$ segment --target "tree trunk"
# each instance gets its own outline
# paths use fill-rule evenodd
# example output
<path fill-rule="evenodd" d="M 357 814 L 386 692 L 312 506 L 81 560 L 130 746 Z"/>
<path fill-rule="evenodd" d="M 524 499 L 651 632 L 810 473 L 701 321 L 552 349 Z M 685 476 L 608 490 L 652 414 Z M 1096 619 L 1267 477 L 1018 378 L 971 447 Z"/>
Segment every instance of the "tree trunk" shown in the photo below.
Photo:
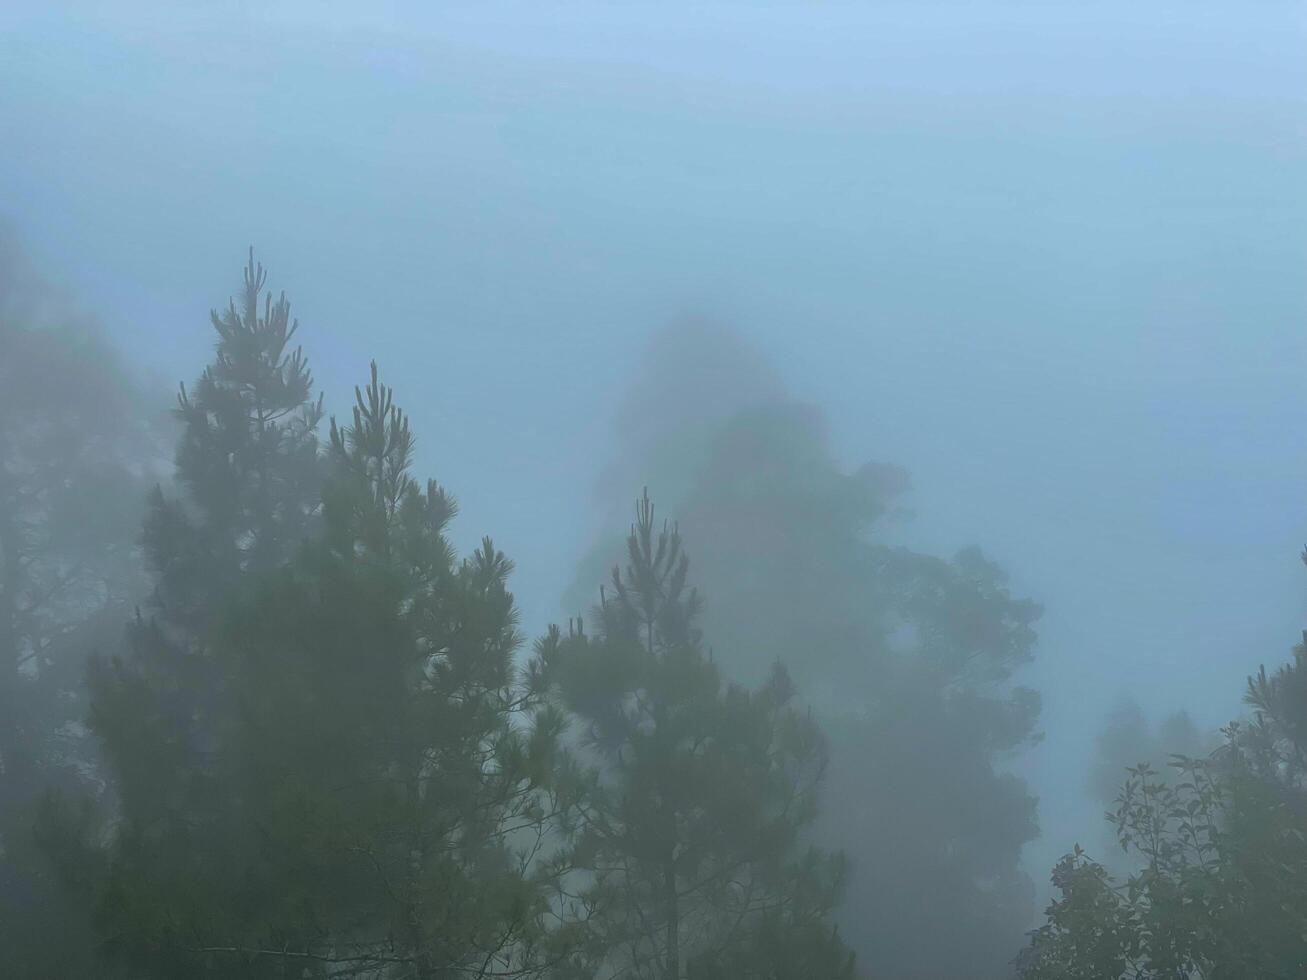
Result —
<path fill-rule="evenodd" d="M 666 933 L 666 980 L 680 980 L 679 929 L 679 906 L 674 859 L 669 858 L 664 867 L 664 901 L 667 918 Z"/>

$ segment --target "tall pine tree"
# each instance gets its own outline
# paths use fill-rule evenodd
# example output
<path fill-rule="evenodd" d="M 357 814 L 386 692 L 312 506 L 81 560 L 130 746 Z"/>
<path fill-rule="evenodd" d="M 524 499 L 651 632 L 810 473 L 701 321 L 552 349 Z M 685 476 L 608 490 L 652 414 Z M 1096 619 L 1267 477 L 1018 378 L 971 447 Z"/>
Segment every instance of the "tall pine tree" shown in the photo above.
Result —
<path fill-rule="evenodd" d="M 853 963 L 825 919 L 837 898 L 842 876 L 841 859 L 801 847 L 800 834 L 814 817 L 825 758 L 823 739 L 812 721 L 791 708 L 792 687 L 780 666 L 757 691 L 724 685 L 698 631 L 699 596 L 687 586 L 688 561 L 675 528 L 655 529 L 654 511 L 646 493 L 629 536 L 627 569 L 612 571 L 612 594 L 601 597 L 598 635 L 552 630 L 539 647 L 563 701 L 579 720 L 584 741 L 598 764 L 598 782 L 580 824 L 574 860 L 592 876 L 586 901 L 600 912 L 593 925 L 592 975 L 652 978 L 785 978 L 851 976 Z"/>
<path fill-rule="evenodd" d="M 507 577 L 512 566 L 488 539 L 469 558 L 458 560 L 443 534 L 455 503 L 435 482 L 419 484 L 410 473 L 414 436 L 374 369 L 370 384 L 358 396 L 351 425 L 332 424 L 319 533 L 277 568 L 247 571 L 245 584 L 193 607 L 204 623 L 202 654 L 221 693 L 207 707 L 203 778 L 181 777 L 173 768 L 149 778 L 149 765 L 185 766 L 177 746 L 194 728 L 191 719 L 157 713 L 142 724 L 133 698 L 98 701 L 97 727 L 114 751 L 115 770 L 147 785 L 123 793 L 123 813 L 106 852 L 83 851 L 83 867 L 105 866 L 99 884 L 100 928 L 128 963 L 150 976 L 231 977 L 327 976 L 440 978 L 535 975 L 566 959 L 573 930 L 560 924 L 552 876 L 553 827 L 576 784 L 556 746 L 561 719 L 531 683 L 540 671 L 520 671 L 513 658 L 520 641 Z"/>
<path fill-rule="evenodd" d="M 218 339 L 214 359 L 191 390 L 182 387 L 176 412 L 182 431 L 176 458 L 176 495 L 157 488 L 149 498 L 142 540 L 153 587 L 144 610 L 138 612 L 119 656 L 93 659 L 89 670 L 90 724 L 97 737 L 112 792 L 112 814 L 75 814 L 70 807 L 52 805 L 45 818 L 46 845 L 79 883 L 101 882 L 106 853 L 98 846 L 105 818 L 115 827 L 112 861 L 118 871 L 129 868 L 144 882 L 157 873 L 160 895 L 165 881 L 182 882 L 203 863 L 218 864 L 222 848 L 214 835 L 230 799 L 218 762 L 231 702 L 228 677 L 211 644 L 218 615 L 261 572 L 275 567 L 300 548 L 320 509 L 323 470 L 315 430 L 321 415 L 320 402 L 311 398 L 312 378 L 302 352 L 291 344 L 297 330 L 287 300 L 264 292 L 267 275 L 250 254 L 240 298 L 210 317 Z M 112 945 L 129 935 L 116 910 L 107 937 Z M 114 909 L 116 898 L 101 895 L 103 909 Z M 71 838 L 80 835 L 85 849 L 78 854 Z M 142 902 L 121 905 L 145 914 Z M 114 880 L 121 884 L 132 876 L 120 873 Z M 169 912 L 165 903 L 151 911 Z"/>
<path fill-rule="evenodd" d="M 142 538 L 155 586 L 146 612 L 131 626 L 127 656 L 96 663 L 91 673 L 92 724 L 102 740 L 126 813 L 172 821 L 186 796 L 191 804 L 210 774 L 208 760 L 218 736 L 216 720 L 225 683 L 208 647 L 214 615 L 253 575 L 279 566 L 304 543 L 320 510 L 323 473 L 316 430 L 322 414 L 321 399 L 312 399 L 312 375 L 300 348 L 290 346 L 298 327 L 284 294 L 274 301 L 262 266 L 256 264 L 251 250 L 240 301 L 210 315 L 218 339 L 214 359 L 190 392 L 183 385 L 176 414 L 183 427 L 175 464 L 179 496 L 169 497 L 157 488 L 151 497 Z"/>
<path fill-rule="evenodd" d="M 620 417 L 618 472 L 670 490 L 683 531 L 704 550 L 696 561 L 696 580 L 712 600 L 702 618 L 724 677 L 746 684 L 764 681 L 777 658 L 789 665 L 801 700 L 814 708 L 830 744 L 829 794 L 838 804 L 824 808 L 813 829 L 817 840 L 844 849 L 850 861 L 850 882 L 837 917 L 863 968 L 874 974 L 928 980 L 942 976 L 989 980 L 1006 975 L 1034 912 L 1034 887 L 1019 865 L 1023 845 L 1037 835 L 1036 802 L 1023 780 L 1004 770 L 1008 761 L 1037 737 L 1038 695 L 1013 683 L 1033 654 L 1039 606 L 1013 593 L 1001 568 L 973 547 L 942 558 L 891 543 L 909 479 L 898 466 L 872 462 L 850 471 L 835 458 L 819 410 L 794 402 L 745 343 L 696 325 L 657 337 Z M 601 580 L 618 535 L 601 539 L 583 566 L 577 586 L 590 590 Z"/>

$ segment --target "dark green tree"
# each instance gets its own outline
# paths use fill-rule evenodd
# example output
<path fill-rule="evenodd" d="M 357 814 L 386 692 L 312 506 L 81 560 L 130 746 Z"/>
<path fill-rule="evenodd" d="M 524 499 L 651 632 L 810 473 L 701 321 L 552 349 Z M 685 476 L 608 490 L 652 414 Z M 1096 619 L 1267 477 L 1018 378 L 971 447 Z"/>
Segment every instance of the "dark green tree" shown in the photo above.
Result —
<path fill-rule="evenodd" d="M 828 920 L 842 881 L 842 859 L 803 846 L 801 834 L 814 818 L 825 761 L 824 741 L 810 718 L 794 710 L 789 676 L 777 665 L 766 683 L 754 691 L 723 683 L 697 628 L 700 600 L 688 583 L 688 561 L 675 528 L 655 529 L 654 510 L 645 494 L 628 540 L 628 565 L 612 571 L 612 595 L 601 592 L 597 634 L 554 630 L 540 643 L 540 656 L 598 765 L 597 784 L 580 822 L 573 860 L 590 876 L 585 903 L 593 909 L 591 975 L 660 978 L 792 978 L 852 976 L 852 956 L 844 949 Z"/>
<path fill-rule="evenodd" d="M 1215 980 L 1273 980 L 1301 976 L 1307 968 L 1307 823 L 1302 804 L 1257 774 L 1243 750 L 1240 726 L 1230 727 L 1226 746 L 1206 759 L 1175 758 L 1175 778 L 1164 778 L 1147 763 L 1131 768 L 1112 817 L 1122 847 L 1135 856 L 1140 870 L 1119 881 L 1078 847 L 1056 866 L 1051 879 L 1059 894 L 1020 960 L 1021 976 L 1030 980 L 1114 980 L 1180 980 L 1198 976 Z"/>
<path fill-rule="evenodd" d="M 171 841 L 179 874 L 201 848 L 195 847 L 223 803 L 224 790 L 214 767 L 227 689 L 221 669 L 209 646 L 215 616 L 258 569 L 271 567 L 298 548 L 320 506 L 322 473 L 314 430 L 321 410 L 310 398 L 311 378 L 301 352 L 289 346 L 296 329 L 285 300 L 262 295 L 267 276 L 250 256 L 240 301 L 211 317 L 218 341 L 214 360 L 191 391 L 182 390 L 175 415 L 182 429 L 177 453 L 175 494 L 157 487 L 146 502 L 143 534 L 138 517 L 129 538 L 141 542 L 145 568 L 152 582 L 144 612 L 138 611 L 123 645 L 122 614 L 102 652 L 120 651 L 118 655 L 92 658 L 88 672 L 89 718 L 108 780 L 109 797 L 100 808 L 69 802 L 82 793 L 64 792 L 49 801 L 41 821 L 46 852 L 61 864 L 72 887 L 65 892 L 93 905 L 107 826 L 118 820 L 124 842 L 139 830 L 141 846 L 161 850 Z"/>
<path fill-rule="evenodd" d="M 455 503 L 434 481 L 421 485 L 410 474 L 413 434 L 373 367 L 371 383 L 357 394 L 352 425 L 332 425 L 320 533 L 277 569 L 248 572 L 249 585 L 194 611 L 210 624 L 203 645 L 222 690 L 209 715 L 206 780 L 178 782 L 163 774 L 148 790 L 128 793 L 106 854 L 99 891 L 100 927 L 128 963 L 151 976 L 230 977 L 328 976 L 433 978 L 530 975 L 564 960 L 571 931 L 560 919 L 550 870 L 551 830 L 573 784 L 556 742 L 562 721 L 513 660 L 520 639 L 507 578 L 512 566 L 488 539 L 471 557 L 459 561 L 443 535 Z M 100 702 L 96 728 L 114 745 L 115 770 L 146 779 L 142 766 L 159 758 L 137 717 L 117 714 L 133 700 Z M 163 720 L 162 735 L 188 731 L 184 721 Z M 169 789 L 161 807 L 155 804 L 158 783 Z"/>
<path fill-rule="evenodd" d="M 313 399 L 313 378 L 301 348 L 291 345 L 298 328 L 284 294 L 274 300 L 262 265 L 256 265 L 251 250 L 239 303 L 232 299 L 224 311 L 210 313 L 217 339 L 215 357 L 191 390 L 180 389 L 177 413 L 183 428 L 176 463 L 180 496 L 171 499 L 156 490 L 145 527 L 145 545 L 155 575 L 154 618 L 172 633 L 201 633 L 215 607 L 215 598 L 229 595 L 244 575 L 280 567 L 310 534 L 320 507 L 323 474 L 316 430 L 322 416 L 321 397 Z"/>
<path fill-rule="evenodd" d="M 176 823 L 203 824 L 203 812 L 221 804 L 224 793 L 211 764 L 220 736 L 227 687 L 222 665 L 211 651 L 212 630 L 219 611 L 262 573 L 278 567 L 302 546 L 320 512 L 323 474 L 316 428 L 321 416 L 321 400 L 312 398 L 312 376 L 300 348 L 290 346 L 297 329 L 286 298 L 264 293 L 266 274 L 250 253 L 240 301 L 210 315 L 218 339 L 214 359 L 191 390 L 181 388 L 176 414 L 182 428 L 176 459 L 176 497 L 156 488 L 150 498 L 142 539 L 154 586 L 146 610 L 131 623 L 125 655 L 93 661 L 89 677 L 92 700 L 90 718 L 114 775 L 114 790 L 124 811 L 144 826 L 160 828 Z"/>
<path fill-rule="evenodd" d="M 1253 719 L 1226 727 L 1224 743 L 1206 757 L 1173 756 L 1168 777 L 1146 762 L 1130 767 L 1110 819 L 1136 870 L 1120 881 L 1077 847 L 1056 866 L 1052 879 L 1058 895 L 1021 959 L 1021 975 L 1028 980 L 1077 980 L 1081 978 L 1268 980 L 1302 976 L 1307 969 L 1307 792 L 1303 734 L 1307 729 L 1307 634 L 1290 662 L 1269 675 L 1263 667 L 1248 683 L 1245 700 L 1253 710 Z"/>

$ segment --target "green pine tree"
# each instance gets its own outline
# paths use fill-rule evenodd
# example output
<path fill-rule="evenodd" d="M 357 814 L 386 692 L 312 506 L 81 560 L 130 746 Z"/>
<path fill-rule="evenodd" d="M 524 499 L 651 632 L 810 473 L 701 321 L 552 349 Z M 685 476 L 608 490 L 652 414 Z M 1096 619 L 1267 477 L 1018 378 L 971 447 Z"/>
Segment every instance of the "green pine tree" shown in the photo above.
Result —
<path fill-rule="evenodd" d="M 646 493 L 628 540 L 628 568 L 612 572 L 612 595 L 602 594 L 598 635 L 553 629 L 539 647 L 563 703 L 574 713 L 598 766 L 596 786 L 578 828 L 574 861 L 589 874 L 586 903 L 600 912 L 592 923 L 591 975 L 660 978 L 786 978 L 852 976 L 852 960 L 826 921 L 842 882 L 842 859 L 802 848 L 801 833 L 814 817 L 825 758 L 823 738 L 811 720 L 791 708 L 792 687 L 779 665 L 765 684 L 753 691 L 723 684 L 696 626 L 701 600 L 688 585 L 688 561 L 675 528 L 655 530 L 654 511 Z M 763 954 L 768 949 L 786 949 L 784 958 Z"/>
<path fill-rule="evenodd" d="M 312 378 L 300 349 L 290 347 L 297 328 L 286 300 L 265 294 L 266 274 L 250 253 L 240 302 L 210 316 L 218 338 L 214 360 L 191 390 L 182 387 L 176 413 L 182 432 L 176 456 L 176 495 L 157 489 L 149 497 L 141 542 L 154 585 L 143 613 L 139 610 L 119 655 L 92 659 L 88 675 L 89 717 L 111 791 L 111 811 L 97 811 L 52 798 L 43 819 L 44 845 L 90 902 L 97 901 L 107 917 L 102 925 L 109 946 L 130 946 L 128 920 L 158 923 L 171 914 L 169 884 L 202 879 L 204 868 L 221 864 L 224 844 L 215 835 L 231 799 L 219 762 L 233 703 L 225 664 L 212 647 L 218 615 L 262 572 L 274 568 L 302 546 L 320 512 L 323 472 L 315 429 L 321 415 L 320 402 L 311 399 Z M 144 898 L 118 901 L 138 884 Z M 102 847 L 108 826 L 114 827 L 112 848 Z"/>
<path fill-rule="evenodd" d="M 552 873 L 553 829 L 576 784 L 556 743 L 563 721 L 513 659 L 521 640 L 507 578 L 512 566 L 488 539 L 469 558 L 458 560 L 443 534 L 455 503 L 434 481 L 421 485 L 410 474 L 414 436 L 373 367 L 371 383 L 358 396 L 351 426 L 332 423 L 320 534 L 279 567 L 247 574 L 248 586 L 195 611 L 210 623 L 203 648 L 222 689 L 209 716 L 205 780 L 180 781 L 161 773 L 150 789 L 167 789 L 162 810 L 138 805 L 152 795 L 124 793 L 124 811 L 109 848 L 100 896 L 100 928 L 134 967 L 152 976 L 231 977 L 337 976 L 434 978 L 532 975 L 566 958 L 572 930 L 560 923 Z M 165 718 L 156 727 L 113 712 L 133 702 L 102 703 L 98 729 L 113 738 L 118 772 L 139 773 L 171 751 L 143 741 L 145 731 L 170 739 L 190 731 L 185 719 Z M 165 763 L 184 765 L 180 752 Z"/>
<path fill-rule="evenodd" d="M 277 568 L 309 537 L 320 503 L 323 474 L 316 430 L 322 416 L 321 397 L 313 399 L 313 378 L 301 348 L 291 346 L 298 329 L 284 293 L 274 301 L 263 265 L 255 263 L 251 248 L 238 307 L 234 299 L 223 312 L 213 311 L 210 319 L 217 336 L 215 357 L 191 390 L 180 389 L 177 414 L 184 428 L 175 464 L 182 495 L 171 500 L 156 490 L 145 529 L 145 543 L 157 581 L 154 602 L 158 620 L 172 627 L 202 632 L 216 598 L 229 594 L 243 574 Z"/>
<path fill-rule="evenodd" d="M 176 414 L 183 427 L 176 459 L 177 497 L 168 497 L 157 487 L 150 499 L 142 540 L 155 585 L 146 611 L 130 627 L 127 655 L 93 663 L 91 723 L 102 741 L 124 809 L 142 820 L 174 820 L 182 797 L 198 803 L 211 769 L 207 761 L 215 745 L 225 682 L 208 646 L 215 613 L 257 573 L 278 567 L 305 542 L 320 511 L 323 473 L 316 429 L 321 417 L 321 399 L 312 399 L 312 376 L 301 350 L 290 346 L 298 327 L 287 300 L 263 292 L 268 276 L 250 252 L 239 309 L 234 301 L 210 318 L 218 339 L 214 359 L 190 392 L 183 385 Z"/>
<path fill-rule="evenodd" d="M 1033 658 L 1040 608 L 1010 587 L 1002 568 L 973 547 L 941 558 L 892 543 L 910 481 L 899 467 L 874 461 L 849 471 L 832 451 L 821 411 L 793 400 L 757 353 L 727 331 L 696 323 L 662 333 L 642 360 L 642 371 L 618 416 L 618 452 L 603 489 L 621 474 L 665 489 L 686 536 L 697 542 L 696 581 L 713 600 L 702 616 L 724 678 L 749 685 L 763 682 L 777 658 L 787 663 L 803 704 L 812 706 L 829 742 L 828 792 L 840 805 L 823 808 L 813 828 L 814 841 L 844 850 L 853 871 L 837 919 L 865 970 L 906 980 L 1006 978 L 1035 910 L 1033 885 L 1021 865 L 1022 847 L 1038 835 L 1035 797 L 1007 763 L 1038 739 L 1038 693 L 1019 685 L 1020 669 Z M 602 578 L 618 535 L 615 527 L 583 562 L 576 589 L 591 590 Z M 922 944 L 920 937 L 948 933 L 950 942 Z"/>

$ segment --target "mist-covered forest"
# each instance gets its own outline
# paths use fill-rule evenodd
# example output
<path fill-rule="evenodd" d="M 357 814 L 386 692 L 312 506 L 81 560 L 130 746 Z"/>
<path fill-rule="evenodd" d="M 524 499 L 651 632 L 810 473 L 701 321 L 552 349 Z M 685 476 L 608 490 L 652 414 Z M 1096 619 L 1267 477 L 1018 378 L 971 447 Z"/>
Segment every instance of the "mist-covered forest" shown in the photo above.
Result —
<path fill-rule="evenodd" d="M 1297 5 L 952 3 L 627 5 L 45 4 L 19 2 L 0 20 L 0 569 L 0 976 L 39 980 L 455 980 L 1279 980 L 1307 976 L 1307 242 L 1307 11 Z"/>

